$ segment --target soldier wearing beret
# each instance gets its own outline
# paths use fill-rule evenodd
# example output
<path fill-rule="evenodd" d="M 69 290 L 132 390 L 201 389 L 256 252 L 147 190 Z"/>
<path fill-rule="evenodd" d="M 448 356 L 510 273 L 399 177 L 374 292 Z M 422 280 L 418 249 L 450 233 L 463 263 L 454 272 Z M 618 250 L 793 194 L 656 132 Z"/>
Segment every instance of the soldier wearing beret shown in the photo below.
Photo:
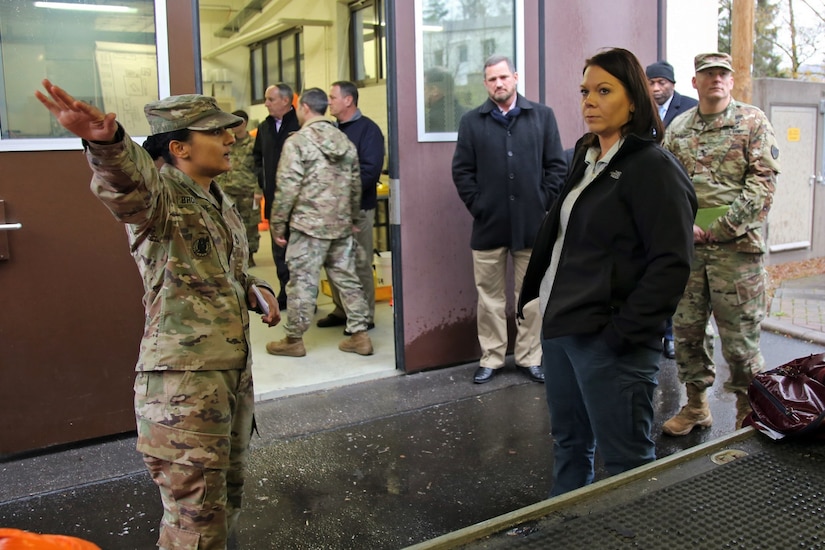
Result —
<path fill-rule="evenodd" d="M 164 509 L 158 541 L 159 548 L 184 550 L 223 549 L 240 513 L 246 460 L 253 419 L 254 402 L 248 310 L 264 310 L 263 322 L 273 327 L 281 319 L 277 301 L 270 285 L 247 274 L 248 247 L 244 225 L 236 209 L 213 179 L 230 168 L 230 151 L 235 138 L 228 128 L 241 124 L 242 118 L 220 111 L 214 99 L 199 95 L 174 96 L 147 104 L 144 110 L 153 133 L 142 148 L 134 143 L 112 113 L 105 114 L 93 106 L 77 101 L 63 89 L 43 80 L 48 96 L 38 91 L 35 95 L 65 128 L 82 138 L 93 175 L 91 189 L 115 217 L 126 225 L 130 247 L 144 282 L 145 327 L 136 368 L 135 403 L 137 426 L 137 448 L 160 491 Z M 158 170 L 152 160 L 160 155 L 166 163 Z M 267 304 L 260 304 L 255 293 L 256 285 Z"/>
<path fill-rule="evenodd" d="M 766 309 L 764 254 L 766 250 L 762 229 L 770 208 L 779 170 L 779 151 L 772 126 L 761 109 L 732 99 L 733 73 L 730 55 L 722 52 L 696 55 L 693 85 L 699 95 L 699 105 L 677 118 L 666 130 L 665 145 L 681 162 L 692 180 L 700 204 L 694 227 L 694 255 L 690 278 L 673 319 L 679 377 L 686 387 L 688 403 L 662 427 L 666 434 L 677 436 L 689 433 L 695 426 L 706 427 L 713 423 L 705 392 L 714 383 L 716 372 L 713 357 L 713 338 L 705 329 L 712 313 L 721 339 L 723 355 L 730 368 L 730 377 L 724 388 L 736 395 L 737 429 L 750 411 L 747 389 L 753 375 L 764 368 L 764 359 L 759 348 L 760 328 Z"/>

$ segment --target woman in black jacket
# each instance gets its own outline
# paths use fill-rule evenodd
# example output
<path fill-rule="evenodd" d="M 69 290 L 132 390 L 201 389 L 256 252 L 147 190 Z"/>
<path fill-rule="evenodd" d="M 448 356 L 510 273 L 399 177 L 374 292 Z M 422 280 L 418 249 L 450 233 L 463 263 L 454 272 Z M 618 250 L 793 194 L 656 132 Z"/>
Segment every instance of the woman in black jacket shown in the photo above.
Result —
<path fill-rule="evenodd" d="M 524 280 L 519 307 L 538 297 L 543 315 L 542 332 L 543 366 L 554 441 L 554 481 L 551 497 L 593 482 L 596 445 L 611 476 L 655 460 L 655 446 L 650 436 L 653 419 L 653 393 L 656 385 L 665 321 L 673 314 L 689 275 L 693 241 L 692 227 L 697 205 L 692 185 L 680 164 L 660 144 L 664 130 L 647 86 L 644 70 L 634 55 L 625 49 L 610 49 L 586 60 L 581 87 L 582 114 L 590 132 L 578 141 L 567 181 L 540 229 Z"/>

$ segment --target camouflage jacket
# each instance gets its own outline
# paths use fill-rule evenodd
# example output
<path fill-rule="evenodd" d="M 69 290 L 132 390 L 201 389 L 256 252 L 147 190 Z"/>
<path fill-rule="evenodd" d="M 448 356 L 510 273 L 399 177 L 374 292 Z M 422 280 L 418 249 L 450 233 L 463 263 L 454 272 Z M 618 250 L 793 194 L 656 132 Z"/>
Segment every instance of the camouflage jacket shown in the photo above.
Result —
<path fill-rule="evenodd" d="M 253 150 L 255 138 L 248 134 L 245 138 L 236 141 L 233 145 L 230 152 L 231 170 L 216 177 L 214 181 L 219 184 L 223 191 L 233 197 L 244 198 L 248 197 L 250 203 L 255 192 L 260 191 L 254 165 Z"/>
<path fill-rule="evenodd" d="M 128 239 L 144 285 L 145 328 L 136 370 L 227 370 L 244 368 L 250 360 L 247 290 L 252 283 L 271 289 L 265 282 L 247 275 L 246 270 L 248 251 L 245 228 L 236 210 L 213 181 L 210 194 L 175 167 L 166 164 L 159 172 L 149 155 L 120 129 L 116 137 L 122 138 L 114 144 L 85 143 L 87 159 L 94 173 L 90 188 L 120 222 L 126 223 Z"/>
<path fill-rule="evenodd" d="M 710 224 L 708 228 L 720 243 L 729 243 L 739 252 L 765 253 L 766 247 L 761 230 L 771 205 L 779 168 L 779 152 L 773 128 L 764 113 L 756 107 L 732 100 L 725 111 L 710 123 L 705 123 L 695 107 L 675 119 L 667 128 L 663 145 L 672 152 L 684 166 L 694 185 L 700 209 L 726 205 L 731 206 L 726 214 Z"/>
<path fill-rule="evenodd" d="M 356 147 L 345 134 L 324 118 L 316 117 L 305 122 L 302 128 L 287 139 L 282 150 L 277 172 L 276 189 L 270 220 L 273 234 L 284 235 L 287 222 L 292 229 L 316 238 L 333 239 L 344 237 L 351 234 L 354 221 L 360 213 L 361 184 L 359 164 Z"/>

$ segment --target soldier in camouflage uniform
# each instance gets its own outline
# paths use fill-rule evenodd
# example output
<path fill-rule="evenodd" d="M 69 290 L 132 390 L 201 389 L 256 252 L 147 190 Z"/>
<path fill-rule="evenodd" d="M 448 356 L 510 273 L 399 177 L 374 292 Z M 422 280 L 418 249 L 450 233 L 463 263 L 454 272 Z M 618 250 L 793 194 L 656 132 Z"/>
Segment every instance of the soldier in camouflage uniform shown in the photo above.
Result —
<path fill-rule="evenodd" d="M 348 337 L 339 344 L 339 350 L 366 355 L 374 353 L 368 334 L 369 307 L 355 268 L 356 245 L 353 236 L 360 213 L 361 187 L 359 161 L 355 145 L 324 116 L 328 105 L 326 92 L 312 87 L 301 95 L 297 112 L 301 128 L 285 141 L 278 166 L 276 191 L 270 218 L 270 229 L 274 242 L 280 246 L 287 246 L 285 235 L 288 223 L 290 232 L 286 256 L 290 277 L 287 287 L 287 321 L 285 325 L 286 339 L 267 344 L 267 351 L 272 354 L 299 357 L 307 355 L 302 337 L 308 328 L 314 312 L 317 298 L 321 267 L 338 290 L 346 315 Z"/>
<path fill-rule="evenodd" d="M 142 148 L 136 145 L 111 113 L 105 115 L 95 107 L 75 100 L 62 89 L 44 80 L 49 97 L 39 91 L 35 94 L 65 128 L 82 138 L 93 176 L 91 189 L 126 228 L 132 253 L 144 282 L 145 328 L 136 369 L 135 402 L 138 435 L 137 448 L 160 492 L 164 508 L 158 543 L 159 548 L 182 550 L 225 549 L 241 508 L 245 466 L 253 419 L 253 394 L 248 309 L 260 308 L 252 286 L 259 286 L 269 309 L 262 321 L 273 327 L 281 317 L 270 285 L 245 273 L 248 250 L 242 219 L 212 178 L 232 168 L 227 157 L 235 137 L 227 130 L 242 120 L 218 109 L 215 99 L 198 95 L 176 96 L 147 104 L 144 110 L 153 133 Z M 163 156 L 165 163 L 158 172 L 152 158 Z"/>
<path fill-rule="evenodd" d="M 247 132 L 248 114 L 242 110 L 236 110 L 232 114 L 244 120 L 241 124 L 231 129 L 236 140 L 230 152 L 231 170 L 215 178 L 215 182 L 219 184 L 224 193 L 231 197 L 246 227 L 246 231 L 249 248 L 249 266 L 255 266 L 254 253 L 258 252 L 259 242 L 259 236 L 258 225 L 260 221 L 260 210 L 258 206 L 262 197 L 258 184 L 253 153 L 255 138 Z"/>
<path fill-rule="evenodd" d="M 673 319 L 679 377 L 686 386 L 689 402 L 663 426 L 664 433 L 675 436 L 688 434 L 695 426 L 708 427 L 712 422 L 705 391 L 714 383 L 716 371 L 713 359 L 713 340 L 706 330 L 710 314 L 714 316 L 731 375 L 724 388 L 736 394 L 737 429 L 750 411 L 746 388 L 755 374 L 764 368 L 764 360 L 759 348 L 760 326 L 766 310 L 764 255 L 766 248 L 762 232 L 775 189 L 779 152 L 773 129 L 764 113 L 756 107 L 736 101 L 731 97 L 733 80 L 730 56 L 722 52 L 696 55 L 694 84 L 699 96 L 699 105 L 674 120 L 667 129 L 664 144 L 683 164 L 693 181 L 700 208 L 694 227 L 695 251 L 690 278 Z"/>

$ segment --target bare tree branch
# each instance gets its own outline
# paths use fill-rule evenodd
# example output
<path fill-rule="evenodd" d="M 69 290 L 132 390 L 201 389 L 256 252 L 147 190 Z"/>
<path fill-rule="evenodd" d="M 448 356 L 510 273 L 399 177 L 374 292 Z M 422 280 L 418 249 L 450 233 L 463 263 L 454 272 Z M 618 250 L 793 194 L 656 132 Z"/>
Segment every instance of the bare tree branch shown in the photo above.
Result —
<path fill-rule="evenodd" d="M 812 13 L 824 23 L 825 23 L 825 6 L 816 7 L 812 5 L 812 3 L 808 0 L 801 0 L 805 5 L 809 7 Z"/>

